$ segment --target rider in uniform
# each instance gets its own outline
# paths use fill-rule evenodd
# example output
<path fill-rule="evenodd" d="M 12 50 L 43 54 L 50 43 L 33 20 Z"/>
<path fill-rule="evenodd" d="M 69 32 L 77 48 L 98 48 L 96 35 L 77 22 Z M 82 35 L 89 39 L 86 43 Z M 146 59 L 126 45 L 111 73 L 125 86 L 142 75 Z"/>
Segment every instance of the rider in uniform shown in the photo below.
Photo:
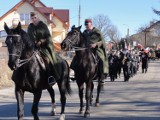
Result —
<path fill-rule="evenodd" d="M 108 73 L 108 59 L 106 53 L 106 46 L 105 41 L 103 37 L 101 31 L 94 27 L 93 28 L 92 21 L 91 19 L 86 19 L 85 21 L 85 25 L 86 29 L 84 30 L 83 34 L 87 40 L 88 45 L 92 48 L 96 48 L 96 51 L 98 55 L 102 62 L 103 66 L 103 74 L 106 76 Z M 70 68 L 74 70 L 76 66 L 76 62 L 73 58 L 73 60 L 71 64 Z M 102 82 L 104 82 L 103 80 Z"/>
<path fill-rule="evenodd" d="M 53 43 L 52 42 L 50 33 L 48 28 L 46 24 L 41 21 L 40 20 L 37 14 L 38 13 L 33 12 L 32 11 L 30 15 L 31 17 L 32 23 L 29 24 L 28 31 L 27 31 L 31 40 L 33 40 L 35 43 L 35 48 L 40 50 L 39 51 L 41 52 L 42 56 L 47 57 L 49 60 L 49 64 L 47 68 L 48 80 L 48 84 L 51 86 L 56 83 L 56 80 L 60 79 L 59 70 L 60 69 L 58 64 L 60 63 L 60 60 L 56 54 L 53 47 Z"/>

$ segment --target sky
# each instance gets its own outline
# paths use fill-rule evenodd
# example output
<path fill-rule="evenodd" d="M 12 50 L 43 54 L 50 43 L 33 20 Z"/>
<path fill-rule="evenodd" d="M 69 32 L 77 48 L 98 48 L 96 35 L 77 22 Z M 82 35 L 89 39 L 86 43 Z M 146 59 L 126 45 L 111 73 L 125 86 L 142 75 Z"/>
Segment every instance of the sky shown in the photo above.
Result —
<path fill-rule="evenodd" d="M 129 29 L 129 34 L 131 35 L 136 33 L 138 29 L 139 28 L 150 22 L 150 21 L 154 19 L 159 20 L 160 18 L 160 17 L 153 13 L 152 8 L 154 8 L 160 10 L 160 0 L 41 0 L 45 5 L 49 7 L 53 7 L 55 9 L 69 9 L 70 15 L 70 28 L 73 24 L 74 25 L 78 26 L 78 18 L 79 2 L 81 6 L 81 12 L 80 16 L 81 16 L 80 22 L 82 26 L 82 29 L 84 29 L 84 21 L 86 18 L 90 18 L 94 17 L 98 15 L 102 15 L 106 16 L 111 20 L 112 24 L 116 26 L 120 33 L 120 37 L 125 37 L 127 34 L 127 29 Z M 0 16 L 1 16 L 9 10 L 21 0 L 0 0 Z"/>

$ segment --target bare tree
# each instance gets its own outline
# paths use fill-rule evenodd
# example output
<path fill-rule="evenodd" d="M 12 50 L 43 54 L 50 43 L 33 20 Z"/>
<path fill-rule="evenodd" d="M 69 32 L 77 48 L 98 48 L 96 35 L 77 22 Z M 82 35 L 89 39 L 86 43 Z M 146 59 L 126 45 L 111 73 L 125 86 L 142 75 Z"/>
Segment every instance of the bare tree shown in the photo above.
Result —
<path fill-rule="evenodd" d="M 159 16 L 160 16 L 160 11 L 155 9 L 156 8 L 152 8 L 153 12 Z"/>
<path fill-rule="evenodd" d="M 148 23 L 144 25 L 143 25 L 137 30 L 138 34 L 140 32 L 142 32 L 150 27 L 155 23 L 158 21 L 154 19 L 152 20 Z"/>
<path fill-rule="evenodd" d="M 112 25 L 110 20 L 107 16 L 103 15 L 98 15 L 92 18 L 93 24 L 93 25 L 101 31 L 104 37 L 104 38 L 112 40 L 117 40 L 118 36 L 119 36 L 118 31 L 116 27 Z"/>
<path fill-rule="evenodd" d="M 108 29 L 107 34 L 110 39 L 111 40 L 115 42 L 116 42 L 120 40 L 120 37 L 118 29 L 117 30 L 116 26 L 113 25 Z"/>

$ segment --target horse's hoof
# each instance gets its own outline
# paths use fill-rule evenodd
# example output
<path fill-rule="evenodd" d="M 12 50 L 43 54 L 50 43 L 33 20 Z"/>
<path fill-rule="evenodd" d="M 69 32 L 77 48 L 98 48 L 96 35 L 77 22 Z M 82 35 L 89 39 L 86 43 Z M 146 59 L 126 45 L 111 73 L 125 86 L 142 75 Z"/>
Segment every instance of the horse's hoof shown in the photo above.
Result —
<path fill-rule="evenodd" d="M 100 106 L 100 103 L 95 103 L 95 106 L 98 107 Z"/>
<path fill-rule="evenodd" d="M 65 114 L 61 114 L 59 120 L 65 120 Z"/>
<path fill-rule="evenodd" d="M 81 110 L 80 109 L 79 114 L 83 114 L 83 110 Z"/>
<path fill-rule="evenodd" d="M 84 116 L 85 118 L 89 118 L 90 117 L 90 113 L 85 113 Z"/>
<path fill-rule="evenodd" d="M 93 104 L 93 100 L 91 100 L 90 103 L 91 107 Z"/>
<path fill-rule="evenodd" d="M 51 116 L 55 116 L 56 114 L 56 112 L 55 111 L 51 111 Z"/>

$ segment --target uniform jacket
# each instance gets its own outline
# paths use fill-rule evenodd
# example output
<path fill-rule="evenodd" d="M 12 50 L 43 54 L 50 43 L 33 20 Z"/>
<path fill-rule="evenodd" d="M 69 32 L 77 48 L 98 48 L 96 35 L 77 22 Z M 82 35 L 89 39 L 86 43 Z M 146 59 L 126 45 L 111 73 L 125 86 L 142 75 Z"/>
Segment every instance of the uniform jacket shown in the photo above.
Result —
<path fill-rule="evenodd" d="M 96 44 L 98 48 L 96 49 L 97 51 L 98 56 L 100 57 L 103 62 L 104 66 L 104 72 L 107 73 L 108 73 L 108 59 L 106 53 L 106 48 L 105 41 L 100 31 L 101 30 L 99 30 L 96 28 L 94 26 L 92 30 L 88 32 L 88 30 L 85 30 L 83 33 L 84 37 L 87 39 L 87 43 L 88 45 L 96 43 Z"/>
<path fill-rule="evenodd" d="M 43 56 L 47 57 L 48 58 L 50 62 L 53 67 L 54 73 L 56 78 L 60 77 L 59 76 L 59 71 L 61 66 L 59 66 L 59 64 L 61 61 L 60 57 L 58 57 L 58 56 L 54 51 L 53 42 L 52 42 L 50 33 L 48 28 L 46 24 L 41 21 L 35 26 L 32 22 L 29 26 L 28 29 L 28 34 L 31 40 L 32 40 L 36 43 L 35 44 L 39 41 L 42 41 L 42 45 L 40 46 L 40 50 Z"/>

